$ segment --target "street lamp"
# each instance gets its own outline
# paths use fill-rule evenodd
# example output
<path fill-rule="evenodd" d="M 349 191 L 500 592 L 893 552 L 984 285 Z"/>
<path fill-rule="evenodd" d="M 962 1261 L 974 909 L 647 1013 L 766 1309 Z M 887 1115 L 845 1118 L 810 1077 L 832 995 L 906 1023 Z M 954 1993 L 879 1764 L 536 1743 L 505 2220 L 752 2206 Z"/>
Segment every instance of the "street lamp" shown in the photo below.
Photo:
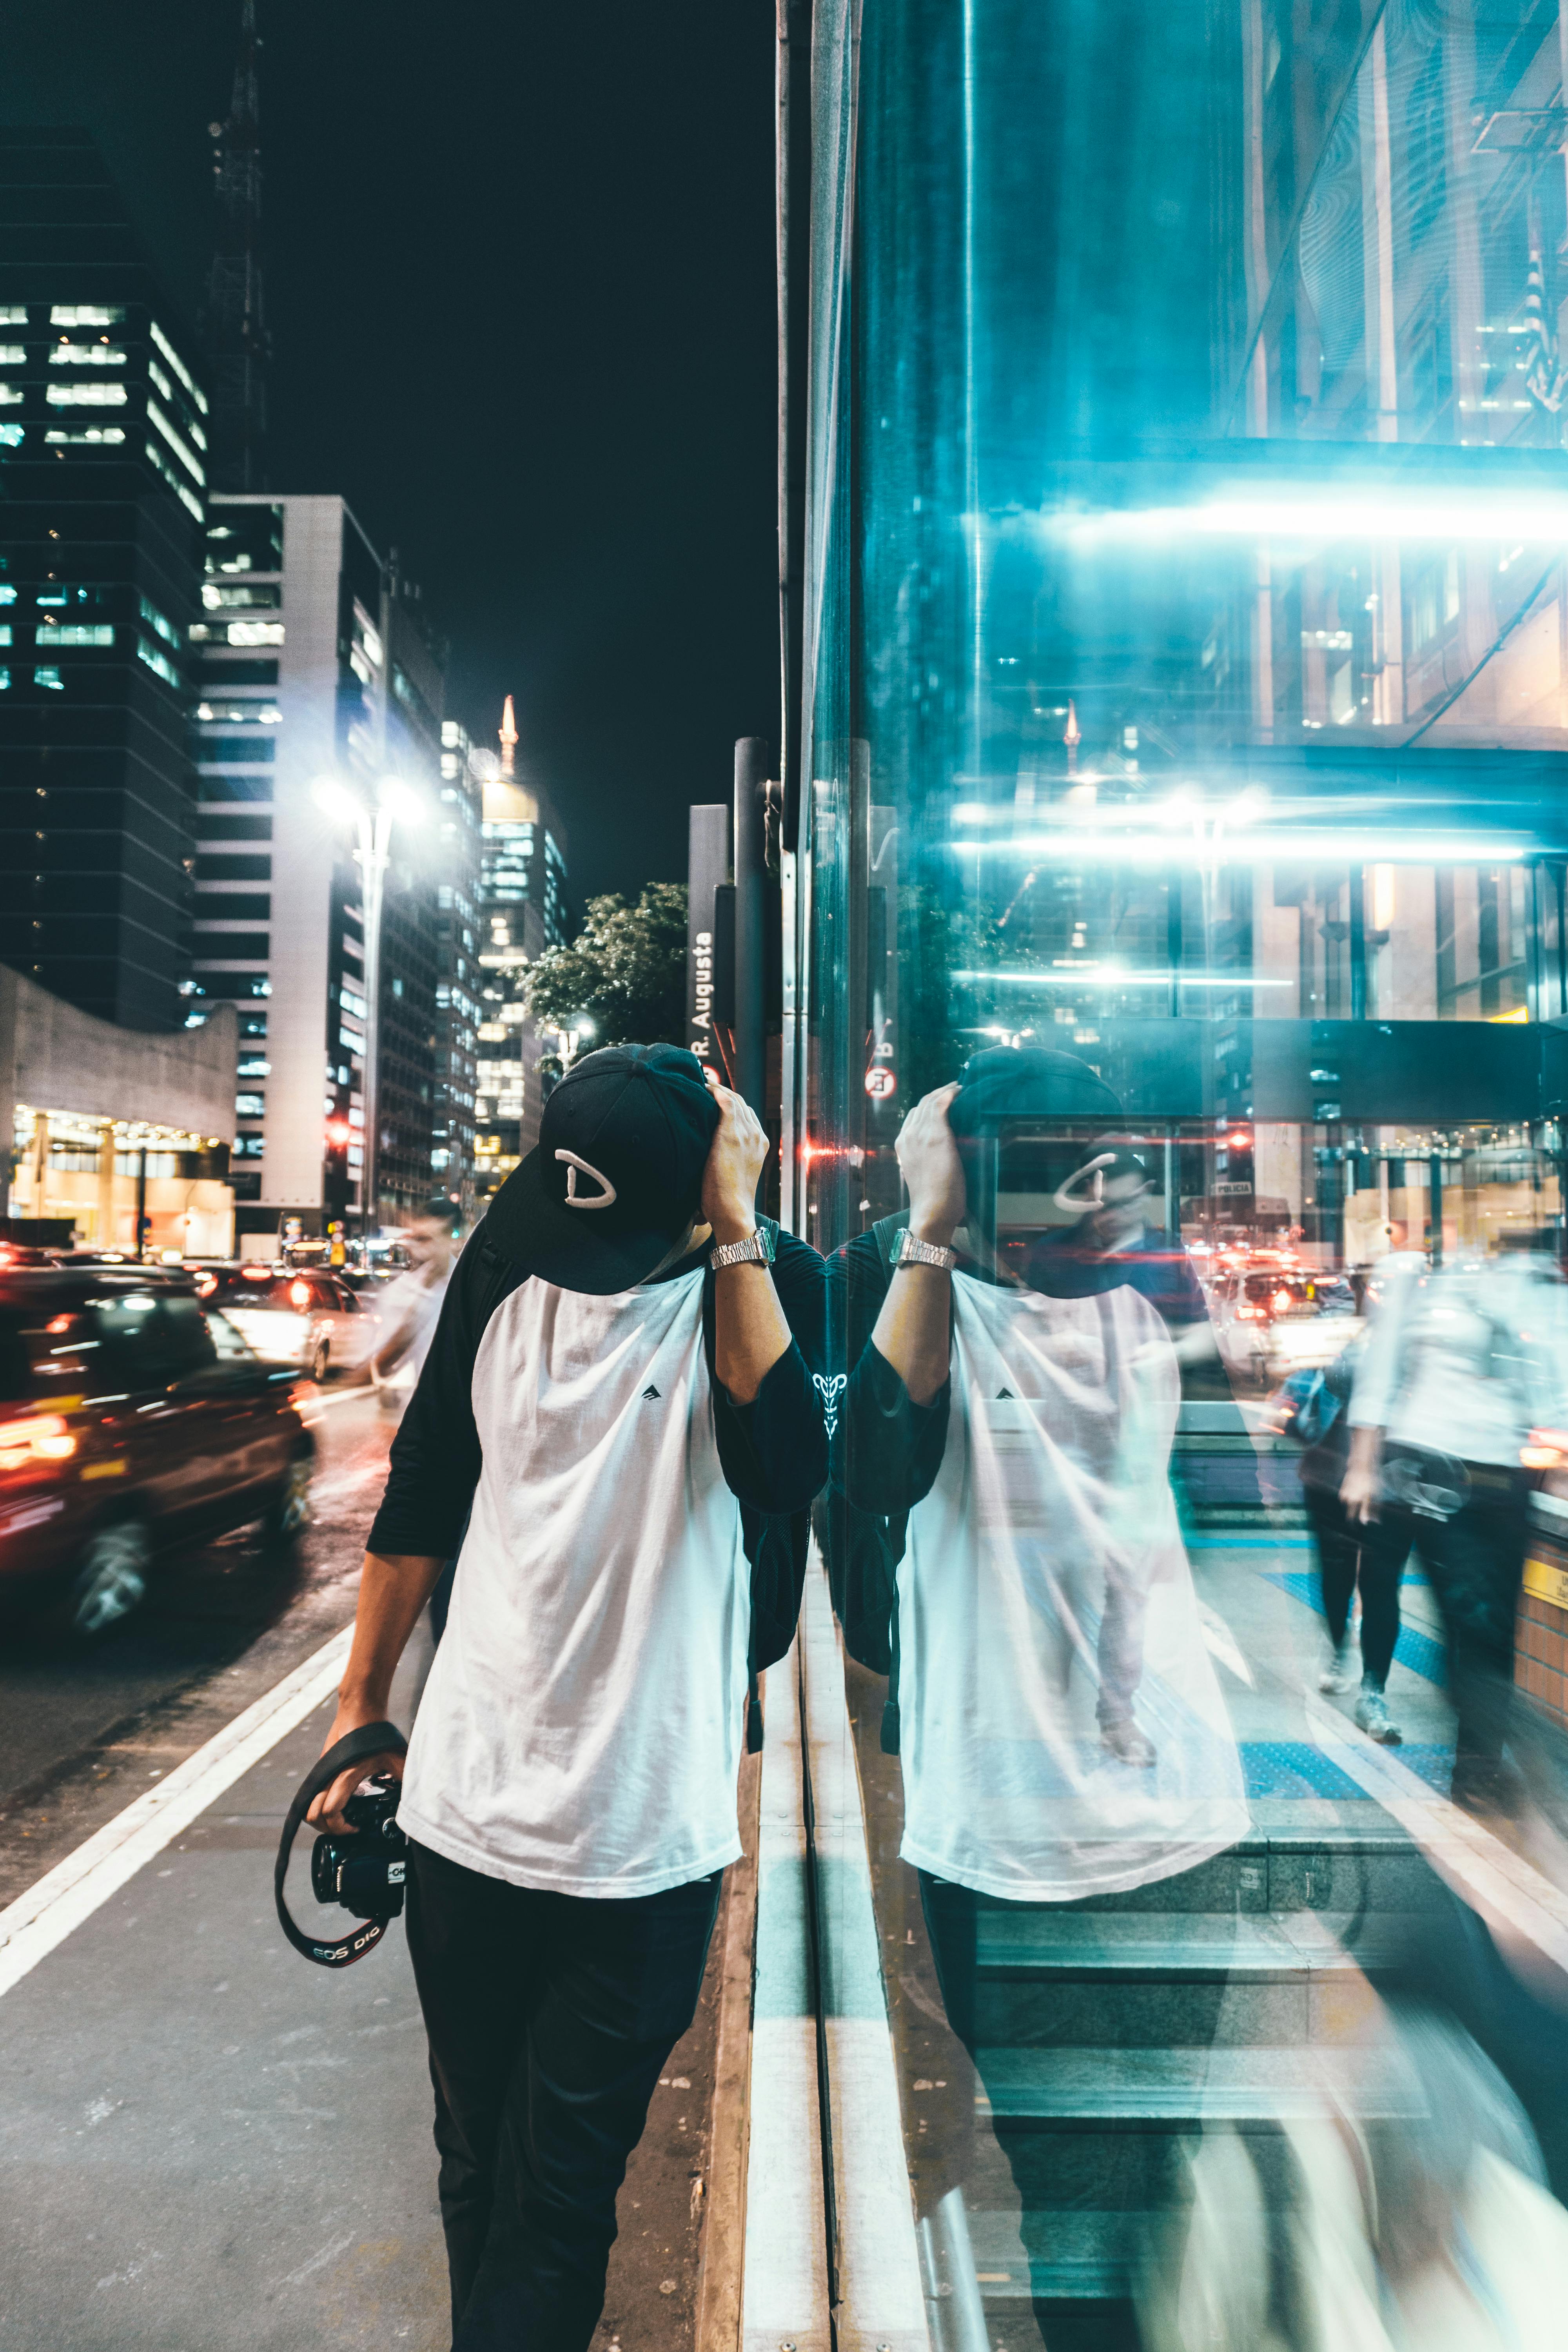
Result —
<path fill-rule="evenodd" d="M 354 857 L 362 875 L 364 991 L 365 999 L 363 1105 L 364 1117 L 362 1176 L 362 1233 L 368 1245 L 373 1216 L 378 1223 L 379 1090 L 379 974 L 384 889 L 393 824 L 416 821 L 423 812 L 419 796 L 397 777 L 383 777 L 372 805 L 334 774 L 319 778 L 312 790 L 316 804 L 336 823 L 353 826 Z"/>

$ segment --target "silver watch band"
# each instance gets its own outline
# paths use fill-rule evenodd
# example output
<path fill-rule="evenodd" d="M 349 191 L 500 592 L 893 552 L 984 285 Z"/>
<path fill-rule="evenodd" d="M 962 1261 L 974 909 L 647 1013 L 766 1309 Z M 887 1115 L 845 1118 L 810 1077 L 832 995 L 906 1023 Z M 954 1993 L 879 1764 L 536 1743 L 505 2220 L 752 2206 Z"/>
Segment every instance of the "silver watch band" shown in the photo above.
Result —
<path fill-rule="evenodd" d="M 952 1248 L 926 1242 L 915 1237 L 907 1227 L 899 1230 L 891 1261 L 895 1267 L 906 1265 L 922 1265 L 951 1272 L 958 1265 L 958 1253 Z"/>
<path fill-rule="evenodd" d="M 715 1270 L 742 1264 L 755 1263 L 770 1265 L 775 1261 L 771 1234 L 760 1228 L 742 1240 L 714 1246 L 710 1255 L 710 1265 Z"/>

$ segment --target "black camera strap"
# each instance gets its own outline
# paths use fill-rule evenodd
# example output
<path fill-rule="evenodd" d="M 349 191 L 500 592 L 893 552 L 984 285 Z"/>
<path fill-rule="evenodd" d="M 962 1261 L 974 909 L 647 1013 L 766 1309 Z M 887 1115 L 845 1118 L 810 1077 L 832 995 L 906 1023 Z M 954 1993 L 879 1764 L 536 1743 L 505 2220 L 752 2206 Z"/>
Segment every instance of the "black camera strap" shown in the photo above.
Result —
<path fill-rule="evenodd" d="M 275 1903 L 279 1924 L 293 1948 L 316 1964 L 333 1969 L 349 1966 L 375 1947 L 390 1923 L 384 1920 L 358 1921 L 339 1941 L 326 1942 L 306 1935 L 292 1919 L 285 1901 L 284 1887 L 293 1843 L 310 1804 L 344 1770 L 387 1752 L 406 1753 L 406 1740 L 395 1725 L 382 1720 L 350 1732 L 320 1758 L 296 1792 L 283 1828 L 274 1871 Z"/>

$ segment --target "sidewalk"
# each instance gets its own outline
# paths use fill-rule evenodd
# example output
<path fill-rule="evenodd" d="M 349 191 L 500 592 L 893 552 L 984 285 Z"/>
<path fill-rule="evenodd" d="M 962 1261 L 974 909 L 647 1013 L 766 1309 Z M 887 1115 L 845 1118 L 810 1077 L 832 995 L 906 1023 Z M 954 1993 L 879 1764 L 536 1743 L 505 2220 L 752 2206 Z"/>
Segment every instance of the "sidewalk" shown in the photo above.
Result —
<path fill-rule="evenodd" d="M 0 2062 L 9 2091 L 0 2119 L 0 2352 L 347 2352 L 374 2346 L 446 2352 L 450 2334 L 425 2038 L 401 1925 L 363 1961 L 340 1973 L 312 1968 L 285 1945 L 272 1911 L 271 1866 L 286 1804 L 324 1741 L 331 1704 L 317 1709 L 0 1999 Z M 694 2341 L 702 2223 L 714 2197 L 709 2157 L 722 1938 L 717 1936 L 697 2021 L 673 2054 L 627 2174 L 597 2352 L 675 2352 Z M 419 1636 L 395 1685 L 393 1717 L 410 1723 L 430 1655 Z M 307 1875 L 310 1834 L 298 1838 L 289 1887 L 300 1917 L 312 1916 Z"/>
<path fill-rule="evenodd" d="M 287 1801 L 321 1746 L 331 1711 L 323 1706 L 0 2001 L 0 2061 L 9 2090 L 1 2124 L 0 2346 L 12 2352 L 297 2352 L 395 2344 L 437 2352 L 449 2343 L 423 2033 L 403 1933 L 395 1928 L 364 1962 L 338 1974 L 309 1967 L 284 1944 L 272 1910 L 270 1864 Z M 393 1711 L 407 1721 L 424 1661 L 405 1664 Z M 304 1888 L 302 1837 L 290 1885 Z"/>

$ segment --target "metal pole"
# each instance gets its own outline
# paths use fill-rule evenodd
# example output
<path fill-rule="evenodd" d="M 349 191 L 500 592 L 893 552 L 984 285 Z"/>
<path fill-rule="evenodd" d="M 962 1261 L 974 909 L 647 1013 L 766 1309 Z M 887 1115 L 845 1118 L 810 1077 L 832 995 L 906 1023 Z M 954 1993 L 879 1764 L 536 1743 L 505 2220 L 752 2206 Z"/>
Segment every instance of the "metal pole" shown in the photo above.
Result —
<path fill-rule="evenodd" d="M 390 832 L 390 817 L 379 810 L 373 819 L 367 813 L 356 819 L 358 834 L 357 861 L 361 866 L 363 905 L 365 1004 L 363 1105 L 364 1118 L 362 1167 L 362 1234 L 366 1244 L 378 1223 L 380 951 L 383 890 Z"/>
<path fill-rule="evenodd" d="M 734 755 L 732 840 L 735 886 L 734 952 L 734 1023 L 737 1090 L 757 1113 L 765 1119 L 765 1036 L 764 1033 L 765 921 L 763 814 L 770 746 L 761 738 L 737 740 Z"/>

